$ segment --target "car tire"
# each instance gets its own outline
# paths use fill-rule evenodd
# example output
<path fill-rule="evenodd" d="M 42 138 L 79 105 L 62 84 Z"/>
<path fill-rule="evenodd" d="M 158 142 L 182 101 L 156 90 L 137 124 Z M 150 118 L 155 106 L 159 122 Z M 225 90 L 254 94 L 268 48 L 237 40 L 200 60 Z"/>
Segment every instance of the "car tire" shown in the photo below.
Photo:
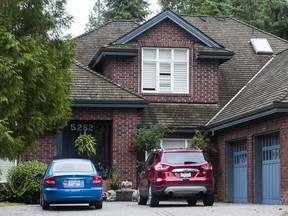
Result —
<path fill-rule="evenodd" d="M 95 207 L 95 209 L 102 209 L 103 203 L 102 199 L 101 201 L 97 201 L 94 203 Z"/>
<path fill-rule="evenodd" d="M 214 202 L 214 194 L 208 194 L 204 195 L 202 199 L 203 201 L 204 206 L 213 206 Z"/>
<path fill-rule="evenodd" d="M 191 206 L 195 206 L 197 202 L 197 198 L 195 197 L 190 197 L 192 198 L 188 198 L 187 201 L 188 205 Z"/>
<path fill-rule="evenodd" d="M 143 197 L 142 195 L 141 197 L 140 186 L 138 186 L 137 191 L 137 201 L 138 205 L 146 205 L 147 204 L 147 200 L 148 198 Z"/>
<path fill-rule="evenodd" d="M 40 201 L 40 205 L 41 205 L 43 210 L 49 210 L 49 202 L 47 202 L 44 198 L 42 194 Z"/>
<path fill-rule="evenodd" d="M 150 184 L 149 186 L 149 192 L 148 199 L 148 203 L 150 207 L 158 207 L 159 205 L 159 198 L 156 194 L 152 193 L 152 188 Z"/>

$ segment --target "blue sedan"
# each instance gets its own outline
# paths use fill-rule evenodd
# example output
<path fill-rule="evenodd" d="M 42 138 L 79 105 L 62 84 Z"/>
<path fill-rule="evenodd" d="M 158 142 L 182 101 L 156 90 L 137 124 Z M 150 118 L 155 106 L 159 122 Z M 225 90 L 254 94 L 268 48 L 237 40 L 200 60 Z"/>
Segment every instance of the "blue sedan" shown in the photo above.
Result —
<path fill-rule="evenodd" d="M 90 160 L 86 159 L 70 159 L 56 159 L 51 162 L 46 171 L 44 175 L 38 175 L 38 177 L 42 177 L 42 180 L 40 192 L 40 203 L 43 210 L 49 209 L 50 204 L 79 203 L 89 203 L 90 206 L 95 206 L 96 209 L 102 209 L 102 178 L 97 172 L 96 168 Z"/>

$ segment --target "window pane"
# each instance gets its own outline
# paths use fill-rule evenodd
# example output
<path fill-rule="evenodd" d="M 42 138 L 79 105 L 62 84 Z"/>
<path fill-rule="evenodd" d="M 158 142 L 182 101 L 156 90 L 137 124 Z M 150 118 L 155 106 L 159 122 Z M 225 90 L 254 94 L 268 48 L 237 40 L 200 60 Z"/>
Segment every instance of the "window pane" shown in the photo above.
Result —
<path fill-rule="evenodd" d="M 187 61 L 187 50 L 174 50 L 174 60 Z"/>
<path fill-rule="evenodd" d="M 172 140 L 162 140 L 162 146 L 164 149 L 171 148 L 183 148 L 187 147 L 185 145 L 185 140 L 176 140 L 170 139 Z"/>
<path fill-rule="evenodd" d="M 159 52 L 159 59 L 162 60 L 171 60 L 171 49 L 160 49 Z"/>
<path fill-rule="evenodd" d="M 205 161 L 205 160 L 203 156 L 202 152 L 169 152 L 163 154 L 163 156 L 162 161 L 171 164 L 177 164 L 181 165 L 185 164 L 189 162 L 189 163 L 193 162 L 194 163 L 201 163 Z"/>
<path fill-rule="evenodd" d="M 188 82 L 187 73 L 188 69 L 187 68 L 187 63 L 175 63 L 174 66 L 174 91 L 177 92 L 183 92 L 183 93 L 187 92 L 187 80 Z"/>
<path fill-rule="evenodd" d="M 155 90 L 156 88 L 156 62 L 147 62 L 143 63 L 143 90 Z"/>
<path fill-rule="evenodd" d="M 143 49 L 143 59 L 149 59 L 156 60 L 156 49 Z"/>

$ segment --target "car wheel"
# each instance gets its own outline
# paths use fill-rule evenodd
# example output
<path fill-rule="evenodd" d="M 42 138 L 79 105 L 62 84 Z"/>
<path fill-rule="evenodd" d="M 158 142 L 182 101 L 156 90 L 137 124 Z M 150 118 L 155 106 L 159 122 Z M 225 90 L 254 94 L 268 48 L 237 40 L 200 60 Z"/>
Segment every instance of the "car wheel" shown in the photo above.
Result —
<path fill-rule="evenodd" d="M 49 208 L 49 202 L 45 201 L 44 197 L 43 196 L 42 194 L 40 201 L 40 205 L 41 204 L 43 210 L 48 210 Z"/>
<path fill-rule="evenodd" d="M 191 206 L 195 206 L 197 202 L 197 198 L 195 197 L 190 197 L 192 198 L 188 198 L 187 201 L 188 205 Z"/>
<path fill-rule="evenodd" d="M 102 209 L 103 201 L 102 200 L 100 201 L 96 201 L 95 204 L 95 209 Z"/>
<path fill-rule="evenodd" d="M 213 206 L 214 202 L 214 194 L 208 194 L 210 195 L 207 194 L 205 195 L 204 195 L 202 199 L 203 201 L 204 206 Z"/>
<path fill-rule="evenodd" d="M 137 191 L 137 201 L 138 205 L 146 205 L 147 203 L 147 198 L 141 196 L 140 187 L 141 186 L 138 186 Z"/>
<path fill-rule="evenodd" d="M 149 186 L 149 192 L 148 201 L 148 205 L 151 207 L 158 207 L 159 205 L 159 197 L 156 195 L 152 193 L 152 189 L 150 184 Z"/>

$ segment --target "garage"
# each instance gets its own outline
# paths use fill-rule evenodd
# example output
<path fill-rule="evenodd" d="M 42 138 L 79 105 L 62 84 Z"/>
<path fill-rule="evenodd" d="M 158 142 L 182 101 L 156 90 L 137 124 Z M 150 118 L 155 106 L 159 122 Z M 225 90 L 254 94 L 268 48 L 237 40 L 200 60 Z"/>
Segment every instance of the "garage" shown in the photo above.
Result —
<path fill-rule="evenodd" d="M 240 203 L 247 203 L 247 151 L 246 140 L 241 140 L 237 141 L 229 142 L 228 147 L 229 154 L 228 155 L 228 169 L 230 170 L 228 173 L 228 198 L 229 202 Z"/>
<path fill-rule="evenodd" d="M 280 204 L 280 145 L 279 132 L 268 134 L 255 137 L 255 152 L 254 150 L 255 158 L 255 193 L 254 195 L 255 199 L 255 203 L 268 204 Z"/>

